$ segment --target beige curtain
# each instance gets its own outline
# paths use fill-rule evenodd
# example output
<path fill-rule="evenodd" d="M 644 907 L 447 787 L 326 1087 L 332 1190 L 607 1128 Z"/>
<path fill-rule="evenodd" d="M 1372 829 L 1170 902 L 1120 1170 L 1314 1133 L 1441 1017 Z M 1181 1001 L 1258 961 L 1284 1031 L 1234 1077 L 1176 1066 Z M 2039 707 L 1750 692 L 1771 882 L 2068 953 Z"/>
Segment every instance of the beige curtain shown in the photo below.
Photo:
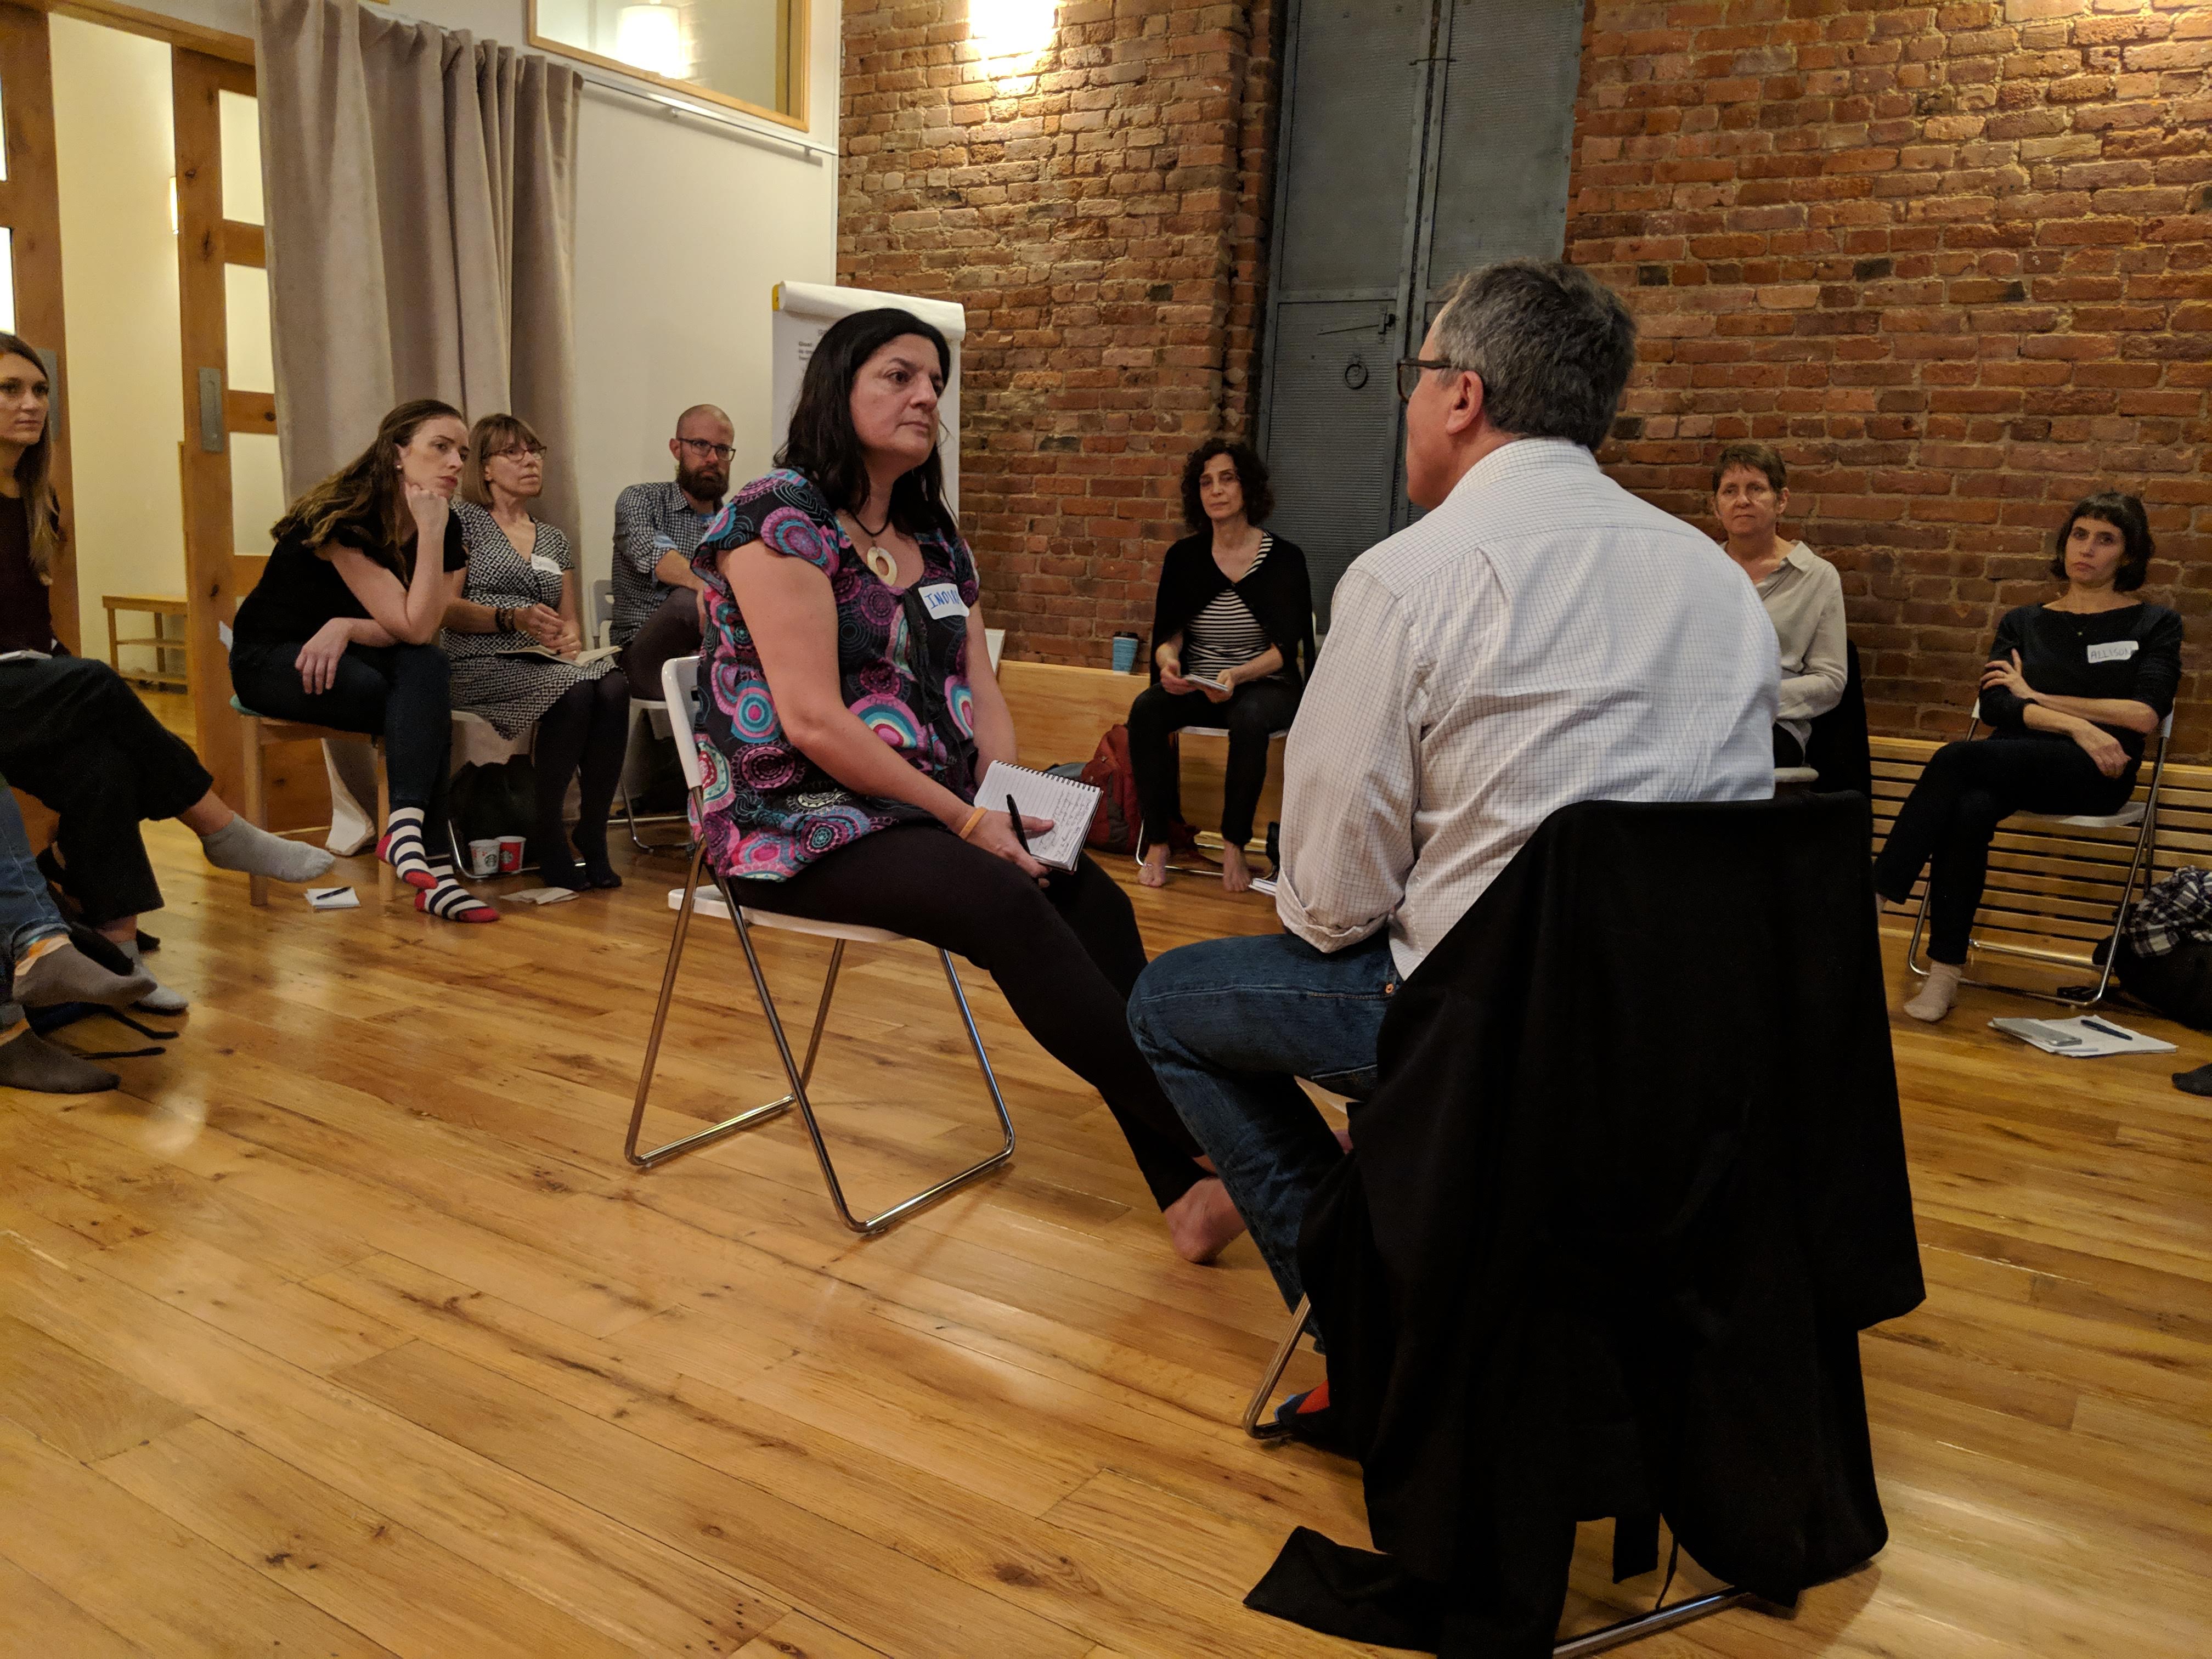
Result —
<path fill-rule="evenodd" d="M 575 534 L 573 313 L 576 131 L 581 79 L 572 70 L 468 34 L 395 18 L 354 0 L 257 0 L 256 21 L 269 276 L 279 431 L 287 491 L 295 495 L 361 452 L 386 410 L 406 398 L 439 397 L 475 418 L 504 410 L 529 421 L 550 447 L 539 515 Z"/>

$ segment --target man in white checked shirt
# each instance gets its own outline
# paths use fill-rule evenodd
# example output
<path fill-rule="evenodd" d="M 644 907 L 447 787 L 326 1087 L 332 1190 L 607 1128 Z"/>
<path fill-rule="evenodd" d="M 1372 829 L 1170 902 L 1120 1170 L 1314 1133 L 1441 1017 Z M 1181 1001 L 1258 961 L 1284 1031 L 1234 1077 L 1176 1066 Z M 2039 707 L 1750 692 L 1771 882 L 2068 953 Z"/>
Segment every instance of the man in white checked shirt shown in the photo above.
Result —
<path fill-rule="evenodd" d="M 1635 325 L 1617 295 L 1569 265 L 1514 260 L 1463 277 L 1431 330 L 1420 358 L 1399 365 L 1406 409 L 1407 493 L 1428 514 L 1360 556 L 1334 589 L 1332 626 L 1289 738 L 1278 907 L 1286 933 L 1206 942 L 1164 954 L 1140 978 L 1128 1005 L 1133 1031 L 1178 1111 L 1206 1151 L 1291 1305 L 1302 1294 L 1295 1249 L 1307 1200 L 1342 1152 L 1297 1078 L 1357 1097 L 1374 1085 L 1376 1035 L 1393 990 L 1456 923 L 1547 816 L 1583 799 L 1732 801 L 1770 796 L 1779 653 L 1757 593 L 1712 540 L 1613 484 L 1595 464 L 1634 357 Z M 1237 1216 L 1218 1217 L 1220 1242 L 1235 1236 Z"/>

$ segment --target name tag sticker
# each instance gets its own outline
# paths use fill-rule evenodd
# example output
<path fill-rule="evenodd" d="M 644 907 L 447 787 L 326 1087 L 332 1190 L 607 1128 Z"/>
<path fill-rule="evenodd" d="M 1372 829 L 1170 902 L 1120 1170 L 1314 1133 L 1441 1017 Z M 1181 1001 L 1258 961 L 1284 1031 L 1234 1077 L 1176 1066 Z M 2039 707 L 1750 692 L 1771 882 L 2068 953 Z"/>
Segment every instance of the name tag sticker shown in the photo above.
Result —
<path fill-rule="evenodd" d="M 533 553 L 530 557 L 530 563 L 533 570 L 542 574 L 556 575 L 561 574 L 561 568 L 556 561 L 546 556 Z"/>
<path fill-rule="evenodd" d="M 969 606 L 961 599 L 957 588 L 951 584 L 939 582 L 928 585 L 919 589 L 921 600 L 930 617 L 940 621 L 969 614 Z"/>
<path fill-rule="evenodd" d="M 2137 653 L 2139 641 L 2130 639 L 2088 646 L 2087 652 L 2087 660 L 2091 664 L 2126 660 Z"/>

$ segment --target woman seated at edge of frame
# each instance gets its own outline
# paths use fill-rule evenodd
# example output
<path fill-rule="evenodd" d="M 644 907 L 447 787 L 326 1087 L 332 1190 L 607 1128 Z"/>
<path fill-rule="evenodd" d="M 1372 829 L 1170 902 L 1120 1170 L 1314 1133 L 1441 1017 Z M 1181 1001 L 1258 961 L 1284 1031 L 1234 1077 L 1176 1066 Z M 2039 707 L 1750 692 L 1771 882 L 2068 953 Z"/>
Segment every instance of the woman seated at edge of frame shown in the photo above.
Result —
<path fill-rule="evenodd" d="M 1950 742 L 1933 756 L 1901 809 L 1874 868 L 1878 902 L 1902 905 L 1923 869 L 1929 866 L 1929 973 L 1905 1012 L 1932 1024 L 1948 1013 L 1963 975 L 1992 841 L 2001 820 L 2016 811 L 2104 815 L 2117 812 L 2130 796 L 2147 742 L 2170 712 L 2179 681 L 2183 622 L 2173 611 L 2130 597 L 2143 583 L 2155 549 L 2142 502 L 2131 495 L 2104 491 L 2077 502 L 2057 535 L 2051 573 L 2068 584 L 2057 599 L 2010 610 L 2001 620 L 1979 686 L 1980 720 L 1991 729 L 1988 740 Z"/>

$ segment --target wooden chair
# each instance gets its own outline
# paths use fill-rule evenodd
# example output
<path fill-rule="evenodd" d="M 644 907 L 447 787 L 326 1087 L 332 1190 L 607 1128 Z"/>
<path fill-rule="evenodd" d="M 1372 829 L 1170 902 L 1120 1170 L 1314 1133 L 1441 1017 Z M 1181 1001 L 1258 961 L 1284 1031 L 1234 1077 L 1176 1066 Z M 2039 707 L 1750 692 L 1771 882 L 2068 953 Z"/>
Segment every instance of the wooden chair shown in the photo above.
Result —
<path fill-rule="evenodd" d="M 269 829 L 264 751 L 271 745 L 296 742 L 371 742 L 374 754 L 378 832 L 390 822 L 390 787 L 382 738 L 307 723 L 284 720 L 257 714 L 233 696 L 229 702 L 244 724 L 243 764 L 245 793 L 244 813 L 249 822 L 264 830 Z M 393 894 L 396 877 L 389 863 L 377 858 L 379 903 L 388 904 Z M 258 874 L 249 877 L 250 902 L 257 907 L 267 905 L 269 878 Z"/>

